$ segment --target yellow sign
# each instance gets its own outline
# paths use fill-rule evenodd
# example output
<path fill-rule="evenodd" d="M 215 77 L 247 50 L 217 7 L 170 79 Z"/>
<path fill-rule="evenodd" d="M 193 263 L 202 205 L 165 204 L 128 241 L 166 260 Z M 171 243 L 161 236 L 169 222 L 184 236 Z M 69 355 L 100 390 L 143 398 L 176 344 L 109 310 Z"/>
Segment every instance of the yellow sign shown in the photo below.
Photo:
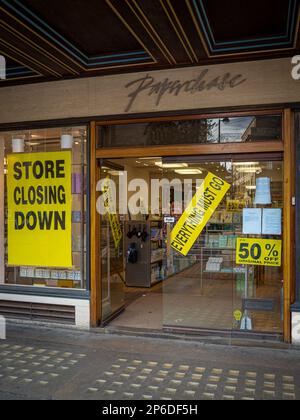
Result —
<path fill-rule="evenodd" d="M 241 211 L 245 208 L 247 204 L 245 200 L 227 200 L 227 211 L 230 212 L 236 212 Z"/>
<path fill-rule="evenodd" d="M 110 179 L 108 178 L 107 177 L 103 186 L 103 190 L 104 198 L 103 196 L 104 204 L 104 205 L 107 211 L 109 218 L 109 220 L 113 237 L 116 249 L 117 248 L 118 248 L 123 237 L 122 230 L 116 210 L 115 205 L 112 194 L 111 195 L 110 183 Z"/>
<path fill-rule="evenodd" d="M 234 319 L 239 322 L 240 321 L 241 321 L 243 315 L 241 311 L 240 310 L 236 310 L 234 313 Z"/>
<path fill-rule="evenodd" d="M 178 222 L 171 234 L 171 245 L 173 249 L 186 256 L 205 227 L 211 218 L 231 186 L 225 181 L 209 172 L 207 176 L 186 210 Z"/>
<path fill-rule="evenodd" d="M 238 238 L 237 242 L 236 263 L 243 265 L 250 265 L 269 266 L 280 267 L 282 263 L 282 240 L 276 240 L 248 238 Z"/>
<path fill-rule="evenodd" d="M 8 264 L 12 266 L 28 266 L 45 267 L 68 268 L 72 267 L 72 222 L 71 151 L 60 152 L 25 154 L 14 154 L 8 156 L 7 195 L 8 205 Z"/>

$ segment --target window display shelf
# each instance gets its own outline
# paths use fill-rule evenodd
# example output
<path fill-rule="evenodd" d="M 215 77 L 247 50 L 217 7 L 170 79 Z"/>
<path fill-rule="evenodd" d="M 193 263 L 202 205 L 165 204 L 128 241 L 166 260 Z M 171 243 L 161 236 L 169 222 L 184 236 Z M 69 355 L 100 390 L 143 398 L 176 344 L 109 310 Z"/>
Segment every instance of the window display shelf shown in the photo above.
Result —
<path fill-rule="evenodd" d="M 126 263 L 126 283 L 128 287 L 138 287 L 149 288 L 158 283 L 164 280 L 164 268 L 163 266 L 164 258 L 163 237 L 162 220 L 154 220 L 145 222 L 132 221 L 128 222 L 125 228 L 126 233 L 134 230 L 134 228 L 138 228 L 143 231 L 147 232 L 148 236 L 144 242 L 142 238 L 135 236 L 131 238 L 126 237 L 126 250 L 130 249 L 131 244 L 134 243 L 137 249 L 138 258 L 136 263 Z"/>

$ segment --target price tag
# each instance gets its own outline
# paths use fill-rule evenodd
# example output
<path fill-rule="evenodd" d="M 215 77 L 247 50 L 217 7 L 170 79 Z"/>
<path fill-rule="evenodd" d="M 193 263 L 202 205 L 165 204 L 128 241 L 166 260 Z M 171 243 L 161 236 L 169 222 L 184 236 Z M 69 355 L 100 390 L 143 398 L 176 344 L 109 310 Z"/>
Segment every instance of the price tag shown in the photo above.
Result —
<path fill-rule="evenodd" d="M 280 240 L 257 239 L 251 238 L 238 238 L 237 240 L 236 263 L 242 265 L 250 265 L 269 266 L 280 267 L 282 263 L 282 241 Z"/>

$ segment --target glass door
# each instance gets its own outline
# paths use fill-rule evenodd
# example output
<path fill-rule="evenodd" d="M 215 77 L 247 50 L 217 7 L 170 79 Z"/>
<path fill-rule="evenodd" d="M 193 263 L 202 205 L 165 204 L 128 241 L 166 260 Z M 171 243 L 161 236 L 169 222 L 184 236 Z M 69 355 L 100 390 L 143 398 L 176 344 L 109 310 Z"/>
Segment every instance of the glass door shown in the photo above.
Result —
<path fill-rule="evenodd" d="M 236 160 L 232 160 L 233 192 L 234 200 L 229 204 L 234 216 L 238 211 L 243 215 L 241 232 L 239 233 L 236 245 L 237 262 L 236 267 L 236 277 L 234 295 L 233 329 L 237 331 L 280 335 L 283 331 L 283 263 L 280 255 L 282 251 L 283 219 L 283 163 L 281 159 L 271 158 L 272 160 L 258 158 L 247 162 Z"/>
<path fill-rule="evenodd" d="M 183 193 L 172 194 L 170 215 L 164 214 L 165 230 L 167 241 L 165 259 L 166 275 L 168 279 L 164 282 L 163 304 L 164 320 L 164 328 L 168 329 L 185 330 L 227 331 L 232 329 L 234 277 L 233 271 L 234 247 L 236 231 L 240 227 L 232 218 L 228 218 L 228 214 L 226 210 L 227 202 L 232 196 L 232 163 L 225 161 L 203 162 L 193 160 L 174 163 L 171 170 L 168 162 L 165 166 L 165 176 L 169 178 L 175 176 L 180 182 L 183 188 Z M 202 231 L 197 233 L 198 225 L 202 225 Z M 169 220 L 166 216 L 171 216 Z"/>
<path fill-rule="evenodd" d="M 119 174 L 123 171 L 122 167 L 105 160 L 99 160 L 101 185 L 98 186 L 100 196 L 97 205 L 97 210 L 100 214 L 100 227 L 101 231 L 100 238 L 100 251 L 99 262 L 100 266 L 102 294 L 102 322 L 106 322 L 112 317 L 124 308 L 125 261 L 124 260 L 124 223 L 121 219 L 119 213 Z"/>
<path fill-rule="evenodd" d="M 283 187 L 283 166 L 280 160 L 265 160 L 258 157 L 251 161 L 219 159 L 214 161 L 192 158 L 184 160 L 168 159 L 163 162 L 165 180 L 173 182 L 169 202 L 162 203 L 165 238 L 163 300 L 163 323 L 165 329 L 178 330 L 202 330 L 221 333 L 230 331 L 268 333 L 282 333 L 282 323 L 283 280 L 281 264 L 273 267 L 271 261 L 264 260 L 268 265 L 258 265 L 257 250 L 253 248 L 255 257 L 254 264 L 237 260 L 237 249 L 242 239 L 252 239 L 259 243 L 267 259 L 277 258 L 278 248 L 273 248 L 273 239 L 281 248 L 282 230 Z M 249 231 L 249 216 L 260 215 L 258 220 L 252 219 L 253 227 Z"/>

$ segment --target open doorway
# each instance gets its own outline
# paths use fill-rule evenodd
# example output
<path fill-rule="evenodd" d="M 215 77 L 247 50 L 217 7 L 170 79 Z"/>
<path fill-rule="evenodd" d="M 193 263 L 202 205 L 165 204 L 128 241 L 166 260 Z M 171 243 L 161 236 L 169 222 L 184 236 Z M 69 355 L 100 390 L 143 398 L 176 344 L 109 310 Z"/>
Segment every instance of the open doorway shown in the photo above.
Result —
<path fill-rule="evenodd" d="M 196 331 L 237 331 L 281 335 L 283 328 L 283 267 L 247 265 L 236 264 L 237 239 L 248 237 L 243 226 L 245 209 L 266 210 L 274 210 L 272 214 L 280 214 L 280 221 L 276 231 L 266 230 L 252 234 L 250 238 L 281 240 L 282 232 L 283 185 L 283 167 L 281 155 L 264 156 L 252 155 L 251 159 L 238 156 L 229 158 L 224 156 L 212 159 L 208 157 L 139 158 L 117 159 L 101 161 L 101 180 L 114 180 L 116 202 L 115 215 L 112 219 L 107 213 L 101 219 L 102 318 L 113 327 L 149 330 Z M 192 199 L 210 174 L 227 184 L 228 189 L 210 216 L 208 221 L 185 256 L 172 245 L 172 233 L 177 225 Z M 257 198 L 260 179 L 269 180 L 269 196 L 263 206 Z M 155 191 L 155 185 L 165 180 L 168 188 L 164 197 L 163 188 Z"/>

